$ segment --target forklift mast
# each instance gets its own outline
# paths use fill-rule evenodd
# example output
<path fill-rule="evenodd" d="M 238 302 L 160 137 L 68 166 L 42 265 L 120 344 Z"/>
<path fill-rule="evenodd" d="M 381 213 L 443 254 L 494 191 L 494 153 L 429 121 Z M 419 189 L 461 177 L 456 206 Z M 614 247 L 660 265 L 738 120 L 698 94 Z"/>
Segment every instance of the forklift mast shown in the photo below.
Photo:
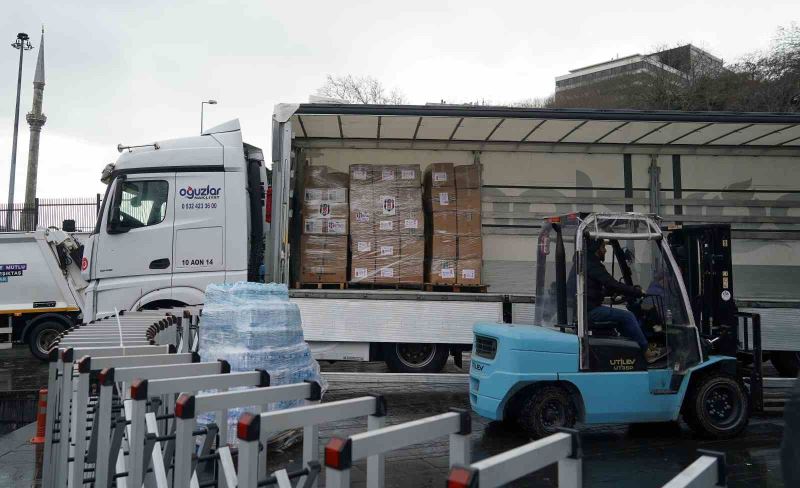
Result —
<path fill-rule="evenodd" d="M 695 319 L 702 337 L 711 341 L 715 352 L 726 355 L 736 356 L 738 345 L 738 326 L 737 309 L 734 298 L 732 267 L 731 234 L 730 225 L 722 224 L 673 225 L 669 229 L 668 242 L 682 274 Z"/>

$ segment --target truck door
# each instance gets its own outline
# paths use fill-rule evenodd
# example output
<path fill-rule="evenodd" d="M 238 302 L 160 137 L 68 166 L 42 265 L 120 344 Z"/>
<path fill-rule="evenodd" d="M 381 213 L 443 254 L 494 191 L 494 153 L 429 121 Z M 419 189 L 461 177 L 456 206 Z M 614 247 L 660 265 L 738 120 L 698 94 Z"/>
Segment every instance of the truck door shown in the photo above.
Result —
<path fill-rule="evenodd" d="M 221 283 L 225 281 L 224 243 L 225 237 L 225 172 L 198 172 L 196 173 L 177 173 L 175 187 L 174 264 L 173 287 L 191 287 L 204 292 L 206 286 L 211 283 Z"/>
<path fill-rule="evenodd" d="M 135 296 L 126 297 L 113 305 L 120 307 L 129 306 L 141 296 L 154 289 L 169 287 L 174 264 L 172 257 L 173 239 L 174 199 L 172 190 L 175 186 L 175 173 L 160 173 L 123 176 L 116 179 L 110 193 L 112 202 L 105 208 L 106 214 L 103 219 L 96 243 L 96 276 L 101 282 L 100 288 L 104 279 L 119 278 L 112 283 L 105 282 L 116 289 L 132 287 L 136 290 Z"/>

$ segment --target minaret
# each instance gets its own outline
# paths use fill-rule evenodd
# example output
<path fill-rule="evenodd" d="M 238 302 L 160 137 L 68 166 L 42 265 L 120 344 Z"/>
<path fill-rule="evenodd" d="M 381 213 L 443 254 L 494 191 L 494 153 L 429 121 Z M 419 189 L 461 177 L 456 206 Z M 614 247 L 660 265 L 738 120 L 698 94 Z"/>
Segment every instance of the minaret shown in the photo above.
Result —
<path fill-rule="evenodd" d="M 41 130 L 46 121 L 46 117 L 42 112 L 43 92 L 45 84 L 44 57 L 44 29 L 43 26 L 33 84 L 34 92 L 32 111 L 27 114 L 26 119 L 30 127 L 30 135 L 25 200 L 25 208 L 27 216 L 25 220 L 25 230 L 35 230 L 35 204 L 38 167 L 39 145 Z"/>

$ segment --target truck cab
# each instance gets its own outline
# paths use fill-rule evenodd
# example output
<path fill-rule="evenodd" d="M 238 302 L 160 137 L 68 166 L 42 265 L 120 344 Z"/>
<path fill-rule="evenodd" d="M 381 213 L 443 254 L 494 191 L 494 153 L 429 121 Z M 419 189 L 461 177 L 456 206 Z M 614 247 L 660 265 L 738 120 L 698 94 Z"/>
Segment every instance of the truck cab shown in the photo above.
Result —
<path fill-rule="evenodd" d="M 517 423 L 535 438 L 581 421 L 588 424 L 674 421 L 681 417 L 700 434 L 718 438 L 734 436 L 746 426 L 749 410 L 745 388 L 736 374 L 736 358 L 727 356 L 707 356 L 704 352 L 681 275 L 656 219 L 642 214 L 624 213 L 616 214 L 574 214 L 546 219 L 537 239 L 536 302 L 533 324 L 476 324 L 470 375 L 470 399 L 473 410 L 486 418 Z M 618 324 L 601 318 L 588 298 L 590 258 L 589 242 L 606 243 L 612 249 L 604 265 L 612 276 L 630 287 L 638 283 L 644 291 L 639 297 L 611 296 L 601 307 L 627 309 L 636 318 L 649 343 L 666 353 L 646 361 L 641 345 L 620 333 Z"/>
<path fill-rule="evenodd" d="M 256 279 L 263 260 L 263 193 L 266 177 L 261 149 L 242 143 L 240 124 L 235 120 L 207 130 L 200 136 L 161 141 L 148 145 L 118 148 L 121 154 L 116 163 L 103 173 L 108 186 L 94 231 L 87 242 L 82 265 L 83 278 L 90 282 L 86 292 L 85 316 L 90 317 L 120 309 L 134 309 L 199 304 L 203 302 L 205 286 L 211 283 L 230 282 Z"/>

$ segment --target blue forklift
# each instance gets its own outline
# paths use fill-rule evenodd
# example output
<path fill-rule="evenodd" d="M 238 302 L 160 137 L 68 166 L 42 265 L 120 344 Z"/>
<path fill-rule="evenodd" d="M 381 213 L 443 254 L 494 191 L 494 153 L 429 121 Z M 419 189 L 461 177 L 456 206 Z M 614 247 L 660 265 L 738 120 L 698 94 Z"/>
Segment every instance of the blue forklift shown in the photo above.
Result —
<path fill-rule="evenodd" d="M 688 271 L 679 266 L 655 216 L 633 213 L 588 213 L 546 218 L 537 239 L 536 298 L 533 324 L 478 323 L 474 327 L 474 340 L 470 370 L 470 400 L 473 410 L 488 419 L 517 424 L 533 438 L 543 437 L 581 421 L 586 424 L 632 424 L 683 420 L 702 437 L 729 438 L 738 435 L 748 424 L 752 402 L 737 363 L 737 326 L 715 326 L 713 336 L 701 337 L 695 318 L 702 306 L 702 295 L 689 296 L 682 275 Z M 650 344 L 663 353 L 647 360 L 639 344 L 617 332 L 615 323 L 590 321 L 587 300 L 588 245 L 599 242 L 611 247 L 611 259 L 604 264 L 614 278 L 631 287 L 638 284 L 644 292 L 638 297 L 610 296 L 605 306 L 625 307 L 635 315 Z M 729 266 L 714 297 L 732 317 L 734 313 Z M 760 387 L 760 356 L 752 377 L 756 387 Z M 757 317 L 743 317 L 754 321 L 753 327 L 760 326 Z"/>

